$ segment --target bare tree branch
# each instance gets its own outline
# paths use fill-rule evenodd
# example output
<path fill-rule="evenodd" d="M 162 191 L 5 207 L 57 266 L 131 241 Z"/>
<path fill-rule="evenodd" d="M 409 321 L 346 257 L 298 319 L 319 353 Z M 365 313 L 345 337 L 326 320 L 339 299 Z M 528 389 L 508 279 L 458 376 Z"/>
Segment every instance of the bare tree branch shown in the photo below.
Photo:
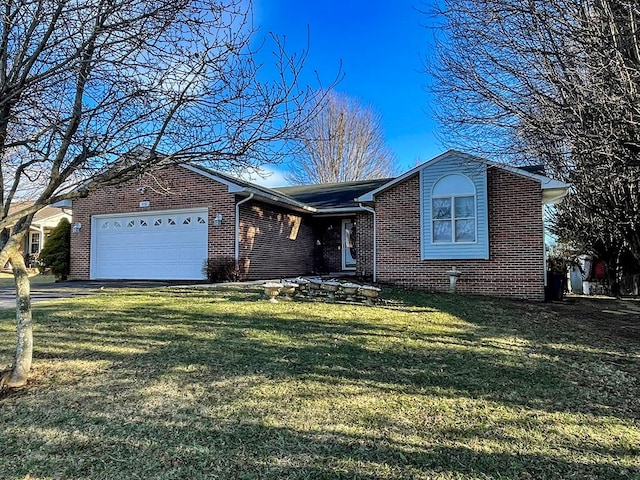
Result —
<path fill-rule="evenodd" d="M 434 91 L 439 103 L 436 111 L 448 143 L 508 161 L 544 161 L 549 173 L 574 185 L 571 194 L 558 208 L 554 229 L 566 239 L 572 239 L 608 258 L 619 257 L 615 250 L 628 249 L 640 263 L 640 100 L 640 58 L 639 9 L 637 3 L 626 0 L 527 0 L 444 0 L 436 14 L 442 28 L 432 61 L 427 68 L 436 78 Z"/>
<path fill-rule="evenodd" d="M 302 137 L 302 150 L 291 165 L 291 171 L 287 176 L 288 180 L 298 184 L 311 183 L 328 183 L 390 177 L 395 173 L 394 164 L 395 159 L 385 144 L 382 128 L 382 119 L 373 110 L 346 96 L 330 92 L 320 107 L 320 112 L 312 121 Z"/>
<path fill-rule="evenodd" d="M 113 185 L 170 163 L 207 162 L 222 168 L 244 168 L 283 159 L 287 142 L 299 138 L 323 93 L 300 85 L 299 78 L 307 53 L 288 53 L 277 36 L 264 39 L 264 46 L 273 45 L 273 65 L 256 61 L 257 51 L 251 48 L 255 38 L 250 1 L 234 0 L 5 0 L 1 6 L 0 40 L 0 230 L 12 232 L 0 251 L 0 265 L 16 258 L 20 243 L 36 211 L 59 200 L 81 197 L 105 185 Z M 24 294 L 24 276 L 15 277 Z M 23 315 L 30 316 L 30 306 Z"/>

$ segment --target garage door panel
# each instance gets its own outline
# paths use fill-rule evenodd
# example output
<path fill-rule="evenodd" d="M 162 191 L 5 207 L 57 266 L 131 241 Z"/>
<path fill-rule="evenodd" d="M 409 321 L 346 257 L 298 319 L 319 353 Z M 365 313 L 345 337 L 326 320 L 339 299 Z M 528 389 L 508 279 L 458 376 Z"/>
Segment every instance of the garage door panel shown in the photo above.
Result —
<path fill-rule="evenodd" d="M 97 217 L 92 223 L 92 234 L 94 241 L 92 251 L 92 278 L 103 279 L 203 279 L 202 266 L 208 252 L 208 242 L 207 209 L 196 210 L 164 212 Z"/>

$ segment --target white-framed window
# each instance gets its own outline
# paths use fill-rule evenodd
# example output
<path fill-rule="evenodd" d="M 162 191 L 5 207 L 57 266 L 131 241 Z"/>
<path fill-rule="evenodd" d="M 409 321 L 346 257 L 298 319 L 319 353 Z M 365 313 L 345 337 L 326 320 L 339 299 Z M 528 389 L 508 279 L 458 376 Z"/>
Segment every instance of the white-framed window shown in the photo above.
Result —
<path fill-rule="evenodd" d="M 475 243 L 477 239 L 477 223 L 476 192 L 475 185 L 466 175 L 454 174 L 445 176 L 436 182 L 433 188 L 431 200 L 432 243 Z"/>
<path fill-rule="evenodd" d="M 32 232 L 30 236 L 30 249 L 29 253 L 31 254 L 35 254 L 39 253 L 40 249 L 40 233 L 36 232 Z"/>

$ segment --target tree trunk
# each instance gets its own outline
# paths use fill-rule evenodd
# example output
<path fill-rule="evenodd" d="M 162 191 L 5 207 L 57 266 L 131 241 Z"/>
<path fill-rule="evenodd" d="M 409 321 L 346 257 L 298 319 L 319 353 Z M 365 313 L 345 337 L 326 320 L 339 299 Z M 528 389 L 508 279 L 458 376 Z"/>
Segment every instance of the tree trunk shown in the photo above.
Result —
<path fill-rule="evenodd" d="M 32 315 L 30 296 L 30 282 L 23 256 L 16 246 L 12 244 L 9 254 L 10 261 L 12 265 L 16 284 L 16 330 L 17 334 L 16 343 L 16 349 L 14 361 L 10 371 L 0 381 L 0 386 L 13 387 L 19 387 L 25 385 L 32 365 L 33 348 Z"/>
<path fill-rule="evenodd" d="M 617 254 L 613 255 L 613 258 L 608 262 L 607 267 L 607 279 L 609 283 L 610 291 L 610 295 L 619 298 L 620 296 L 620 267 L 621 261 L 622 249 L 618 249 Z"/>

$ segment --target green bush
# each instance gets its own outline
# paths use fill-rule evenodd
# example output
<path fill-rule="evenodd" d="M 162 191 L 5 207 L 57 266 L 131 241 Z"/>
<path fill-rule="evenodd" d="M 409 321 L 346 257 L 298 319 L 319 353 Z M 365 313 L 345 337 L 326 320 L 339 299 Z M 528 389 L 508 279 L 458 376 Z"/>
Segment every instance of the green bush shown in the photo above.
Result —
<path fill-rule="evenodd" d="M 202 271 L 208 280 L 213 283 L 217 283 L 237 281 L 241 280 L 241 275 L 240 271 L 236 266 L 234 257 L 226 256 L 222 256 L 211 258 L 205 260 Z"/>
<path fill-rule="evenodd" d="M 70 245 L 71 223 L 64 217 L 50 233 L 46 240 L 45 246 L 41 251 L 38 259 L 41 270 L 50 269 L 53 275 L 55 275 L 57 281 L 66 280 L 69 274 L 70 268 Z"/>

